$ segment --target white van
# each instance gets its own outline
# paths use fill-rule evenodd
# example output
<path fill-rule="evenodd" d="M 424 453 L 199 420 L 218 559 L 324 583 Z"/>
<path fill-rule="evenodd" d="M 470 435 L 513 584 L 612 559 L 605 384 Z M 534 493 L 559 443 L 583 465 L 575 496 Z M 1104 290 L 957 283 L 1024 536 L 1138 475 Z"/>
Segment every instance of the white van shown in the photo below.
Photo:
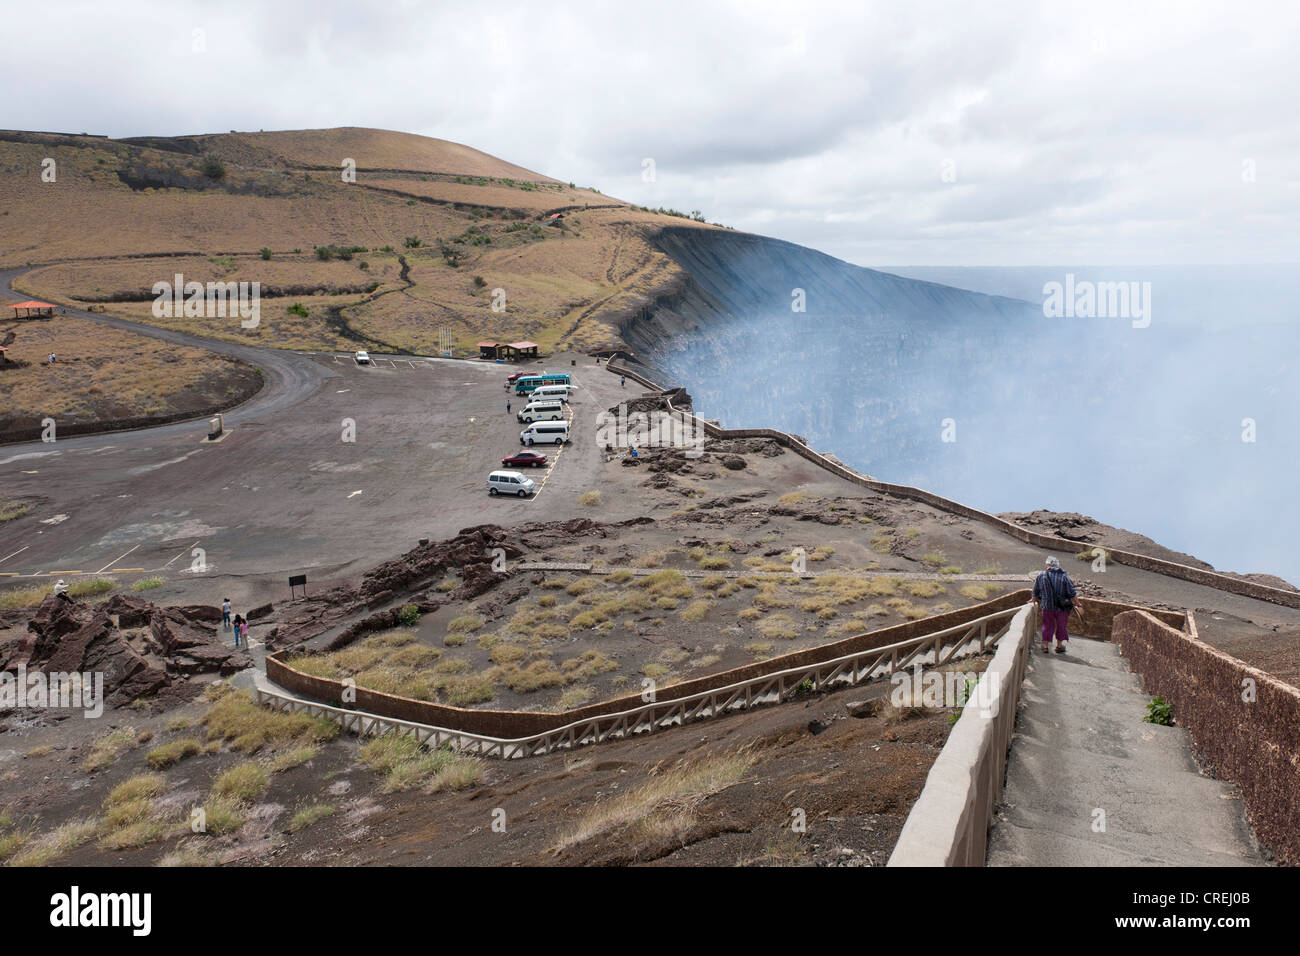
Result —
<path fill-rule="evenodd" d="M 562 401 L 557 399 L 550 399 L 541 401 L 529 402 L 526 407 L 517 413 L 517 420 L 524 423 L 530 423 L 543 420 L 560 420 L 564 418 Z"/>
<path fill-rule="evenodd" d="M 548 385 L 541 386 L 533 390 L 530 395 L 530 401 L 549 399 L 557 399 L 568 403 L 570 396 L 570 387 L 563 385 Z"/>
<path fill-rule="evenodd" d="M 544 421 L 533 423 L 520 433 L 520 441 L 522 445 L 544 444 L 553 443 L 557 445 L 565 443 L 569 440 L 569 424 L 565 421 Z"/>
<path fill-rule="evenodd" d="M 534 494 L 536 486 L 533 480 L 516 471 L 499 470 L 491 472 L 488 478 L 488 490 L 490 495 L 506 494 L 515 495 L 522 498 Z"/>

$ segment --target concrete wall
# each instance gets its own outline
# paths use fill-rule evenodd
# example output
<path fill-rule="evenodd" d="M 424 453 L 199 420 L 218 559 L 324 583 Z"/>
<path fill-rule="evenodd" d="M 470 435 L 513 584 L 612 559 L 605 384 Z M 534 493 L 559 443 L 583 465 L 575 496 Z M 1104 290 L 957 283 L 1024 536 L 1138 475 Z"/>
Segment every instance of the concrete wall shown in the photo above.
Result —
<path fill-rule="evenodd" d="M 1239 784 L 1255 834 L 1283 863 L 1300 866 L 1300 690 L 1207 645 L 1197 637 L 1194 616 L 1189 615 L 1187 633 L 1166 625 L 1144 610 L 1131 610 L 1115 617 L 1114 638 L 1133 671 L 1141 675 L 1147 693 L 1167 699 L 1178 724 L 1187 728 L 1195 744 L 1219 777 Z M 1255 700 L 1243 699 L 1247 682 L 1253 682 Z"/>
<path fill-rule="evenodd" d="M 1034 609 L 1025 606 L 1012 620 L 1010 633 L 1001 641 L 980 682 L 997 680 L 995 705 L 982 709 L 979 699 L 968 702 L 928 775 L 924 789 L 913 806 L 887 865 L 891 866 L 981 866 L 985 863 L 989 825 L 1004 784 L 1006 763 L 1016 720 L 1016 714 L 1027 657 L 1034 640 Z"/>
<path fill-rule="evenodd" d="M 755 437 L 772 439 L 786 448 L 844 479 L 865 488 L 899 497 L 920 501 L 943 511 L 964 516 L 992 526 L 1028 544 L 1067 553 L 1091 551 L 1094 546 L 1030 530 L 995 516 L 917 488 L 877 481 L 861 475 L 817 453 L 789 434 L 772 429 L 724 429 L 698 418 L 710 437 L 725 439 Z M 1107 548 L 1112 560 L 1122 564 L 1189 581 L 1206 586 L 1290 607 L 1300 608 L 1300 592 L 1270 587 L 1250 581 L 1141 554 Z M 609 363 L 608 368 L 616 374 L 625 374 L 652 390 L 663 391 L 661 387 L 631 370 Z"/>

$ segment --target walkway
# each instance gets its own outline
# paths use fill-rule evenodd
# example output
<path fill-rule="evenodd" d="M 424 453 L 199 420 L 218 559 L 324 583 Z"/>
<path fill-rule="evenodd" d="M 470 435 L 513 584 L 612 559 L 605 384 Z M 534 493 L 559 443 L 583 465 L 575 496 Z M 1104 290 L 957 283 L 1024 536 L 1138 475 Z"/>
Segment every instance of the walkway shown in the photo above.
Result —
<path fill-rule="evenodd" d="M 1143 723 L 1149 698 L 1114 644 L 1078 638 L 1069 641 L 1069 653 L 1042 655 L 1035 635 L 1008 764 L 1006 788 L 990 831 L 987 865 L 1102 866 L 1180 865 L 1244 866 L 1265 865 L 1252 836 L 1237 787 L 1202 775 L 1195 763 L 1187 730 Z"/>

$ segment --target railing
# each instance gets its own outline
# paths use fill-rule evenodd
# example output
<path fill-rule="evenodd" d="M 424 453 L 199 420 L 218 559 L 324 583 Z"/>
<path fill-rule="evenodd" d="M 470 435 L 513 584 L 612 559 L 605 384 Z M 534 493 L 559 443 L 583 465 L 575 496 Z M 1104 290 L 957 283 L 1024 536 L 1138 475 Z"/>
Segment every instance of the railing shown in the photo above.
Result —
<path fill-rule="evenodd" d="M 497 738 L 326 705 L 257 687 L 257 701 L 280 711 L 326 718 L 361 737 L 391 733 L 412 736 L 432 747 L 450 746 L 457 751 L 487 757 L 516 759 L 605 742 L 778 703 L 807 693 L 841 688 L 887 677 L 900 669 L 915 665 L 941 666 L 960 656 L 982 653 L 998 642 L 1021 607 L 996 612 L 931 634 L 813 664 L 791 668 L 684 697 L 584 719 L 536 735 L 512 739 Z"/>

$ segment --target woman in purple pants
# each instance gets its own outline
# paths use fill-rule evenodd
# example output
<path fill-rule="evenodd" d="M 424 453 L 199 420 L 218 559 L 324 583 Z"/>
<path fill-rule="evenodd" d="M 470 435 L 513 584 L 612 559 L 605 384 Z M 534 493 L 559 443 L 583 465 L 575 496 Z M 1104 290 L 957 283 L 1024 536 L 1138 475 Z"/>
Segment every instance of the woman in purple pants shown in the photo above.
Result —
<path fill-rule="evenodd" d="M 1077 591 L 1075 587 L 1054 556 L 1049 556 L 1045 561 L 1046 569 L 1037 576 L 1033 590 L 1033 600 L 1040 608 L 1042 619 L 1042 651 L 1047 654 L 1052 640 L 1055 636 L 1057 653 L 1065 653 L 1068 640 L 1068 621 L 1071 610 L 1076 608 Z M 1082 621 L 1082 611 L 1080 607 L 1079 612 Z"/>

